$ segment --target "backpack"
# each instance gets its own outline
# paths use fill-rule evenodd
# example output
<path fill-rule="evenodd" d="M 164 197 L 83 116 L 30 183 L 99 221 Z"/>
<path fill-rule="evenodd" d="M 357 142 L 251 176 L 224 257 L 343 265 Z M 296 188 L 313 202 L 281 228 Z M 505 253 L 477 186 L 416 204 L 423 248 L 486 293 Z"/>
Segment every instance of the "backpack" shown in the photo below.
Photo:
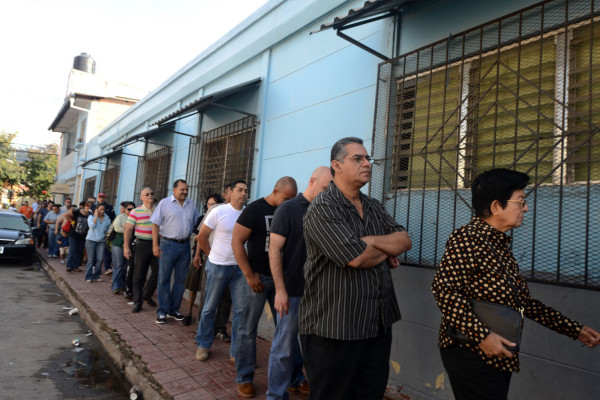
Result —
<path fill-rule="evenodd" d="M 87 221 L 87 217 L 82 216 L 84 215 L 79 214 L 76 219 L 76 221 L 74 227 L 74 231 L 79 235 L 84 237 L 87 236 L 88 231 L 89 229 Z"/>

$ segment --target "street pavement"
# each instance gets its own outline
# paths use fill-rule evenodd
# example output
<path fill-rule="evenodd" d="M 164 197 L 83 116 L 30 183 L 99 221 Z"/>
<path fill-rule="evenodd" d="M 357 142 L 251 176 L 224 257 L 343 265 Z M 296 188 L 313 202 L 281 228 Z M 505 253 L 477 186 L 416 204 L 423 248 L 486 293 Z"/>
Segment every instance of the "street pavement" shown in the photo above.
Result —
<path fill-rule="evenodd" d="M 58 259 L 47 259 L 42 251 L 42 265 L 70 301 L 79 308 L 81 317 L 94 332 L 114 361 L 123 371 L 130 383 L 141 387 L 145 400 L 156 399 L 198 400 L 215 399 L 223 400 L 239 399 L 235 382 L 235 366 L 229 361 L 229 344 L 215 340 L 208 361 L 200 362 L 195 359 L 195 336 L 197 325 L 184 326 L 170 318 L 164 326 L 156 324 L 156 309 L 144 303 L 142 312 L 135 314 L 131 312 L 132 305 L 121 295 L 114 295 L 110 290 L 110 278 L 102 274 L 103 282 L 85 283 L 84 273 L 67 273 L 64 265 L 60 264 Z M 267 368 L 271 342 L 258 338 L 257 343 L 257 368 L 255 374 L 256 399 L 264 399 L 267 388 Z M 293 393 L 289 399 L 296 400 L 307 399 L 303 394 Z M 187 305 L 184 299 L 180 310 L 187 310 Z"/>
<path fill-rule="evenodd" d="M 0 356 L 0 398 L 5 399 L 122 399 L 127 398 L 120 372 L 106 363 L 106 356 L 100 344 L 94 336 L 85 336 L 88 329 L 77 315 L 70 316 L 63 308 L 70 305 L 65 297 L 39 266 L 25 267 L 4 261 L 0 261 Z M 76 349 L 72 344 L 73 338 L 78 338 L 81 344 Z"/>

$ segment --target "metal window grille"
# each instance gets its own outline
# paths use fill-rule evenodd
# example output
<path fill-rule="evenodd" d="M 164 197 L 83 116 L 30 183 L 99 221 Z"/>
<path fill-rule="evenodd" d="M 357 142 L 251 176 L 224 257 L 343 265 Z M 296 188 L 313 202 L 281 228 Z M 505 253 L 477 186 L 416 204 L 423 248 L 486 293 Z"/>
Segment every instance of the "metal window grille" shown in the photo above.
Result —
<path fill-rule="evenodd" d="M 528 173 L 533 183 L 525 189 L 530 209 L 523 226 L 513 231 L 513 250 L 519 262 L 522 274 L 530 280 L 600 290 L 600 226 L 595 221 L 600 200 L 600 19 L 600 1 L 580 0 L 548 0 L 380 64 L 372 154 L 376 159 L 370 193 L 382 201 L 390 213 L 410 231 L 414 247 L 403 256 L 407 265 L 435 267 L 443 254 L 446 240 L 452 231 L 468 222 L 472 215 L 470 184 L 476 175 L 492 168 L 505 167 Z"/>
<path fill-rule="evenodd" d="M 86 200 L 94 195 L 96 181 L 96 177 L 90 177 L 92 178 L 87 178 L 84 183 L 83 200 L 84 201 L 88 201 Z"/>
<path fill-rule="evenodd" d="M 106 194 L 106 200 L 109 204 L 114 205 L 116 204 L 116 192 L 117 194 L 119 176 L 120 168 L 115 166 L 107 169 L 102 172 L 101 177 L 100 191 Z"/>
<path fill-rule="evenodd" d="M 140 197 L 141 192 L 144 187 L 148 187 L 152 188 L 155 194 L 155 199 L 157 202 L 169 195 L 169 176 L 171 160 L 171 147 L 165 147 L 148 154 L 138 160 L 138 164 L 134 198 L 137 203 Z"/>
<path fill-rule="evenodd" d="M 253 160 L 255 148 L 256 121 L 254 116 L 249 116 L 206 132 L 202 132 L 198 137 L 191 139 L 187 173 L 186 177 L 188 182 L 190 199 L 199 206 L 211 193 L 221 193 L 224 184 L 240 179 L 246 180 L 249 190 L 251 185 Z"/>

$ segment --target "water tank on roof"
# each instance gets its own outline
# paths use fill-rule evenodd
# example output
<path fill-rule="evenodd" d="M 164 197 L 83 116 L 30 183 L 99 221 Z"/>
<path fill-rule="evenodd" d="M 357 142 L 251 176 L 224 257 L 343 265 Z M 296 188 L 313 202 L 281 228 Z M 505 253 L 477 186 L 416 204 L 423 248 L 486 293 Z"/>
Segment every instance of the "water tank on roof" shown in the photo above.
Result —
<path fill-rule="evenodd" d="M 92 74 L 95 74 L 95 68 L 96 64 L 94 59 L 86 53 L 82 53 L 74 58 L 73 68 L 78 70 Z"/>

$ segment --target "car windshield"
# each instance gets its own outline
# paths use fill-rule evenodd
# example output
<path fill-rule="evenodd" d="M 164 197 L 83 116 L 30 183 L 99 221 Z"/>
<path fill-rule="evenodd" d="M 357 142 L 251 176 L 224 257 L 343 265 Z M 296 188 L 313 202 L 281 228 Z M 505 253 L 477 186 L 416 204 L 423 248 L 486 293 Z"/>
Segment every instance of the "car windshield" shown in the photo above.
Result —
<path fill-rule="evenodd" d="M 29 226 L 26 221 L 22 216 L 18 215 L 13 216 L 5 215 L 0 215 L 0 229 L 7 229 L 12 230 L 27 231 L 29 230 Z"/>

